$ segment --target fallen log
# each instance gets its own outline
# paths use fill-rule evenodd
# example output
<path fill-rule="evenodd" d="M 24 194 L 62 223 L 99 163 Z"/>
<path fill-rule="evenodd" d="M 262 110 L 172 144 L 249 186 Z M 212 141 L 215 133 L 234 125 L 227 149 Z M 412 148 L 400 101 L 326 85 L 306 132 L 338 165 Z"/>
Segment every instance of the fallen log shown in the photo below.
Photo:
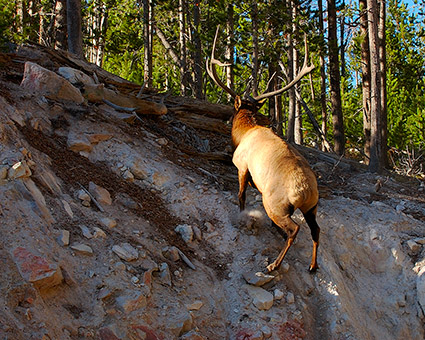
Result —
<path fill-rule="evenodd" d="M 117 93 L 111 90 L 106 88 L 103 84 L 87 84 L 84 88 L 84 95 L 88 101 L 95 103 L 103 103 L 105 100 L 115 105 L 120 107 L 122 109 L 126 108 L 139 114 L 164 115 L 168 112 L 167 108 L 165 105 L 141 99 L 134 96 L 129 96 L 119 93 Z"/>
<path fill-rule="evenodd" d="M 185 111 L 176 110 L 174 109 L 169 110 L 175 113 L 175 117 L 183 123 L 192 127 L 196 129 L 200 129 L 219 133 L 221 134 L 230 136 L 231 129 L 229 125 L 225 124 L 222 120 L 201 115 Z"/>

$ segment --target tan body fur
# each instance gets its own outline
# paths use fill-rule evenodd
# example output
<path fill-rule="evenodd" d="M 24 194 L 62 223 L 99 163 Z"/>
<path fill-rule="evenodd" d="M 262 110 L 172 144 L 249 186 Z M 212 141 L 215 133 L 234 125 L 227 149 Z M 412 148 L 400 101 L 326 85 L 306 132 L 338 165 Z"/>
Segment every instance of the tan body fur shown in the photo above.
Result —
<path fill-rule="evenodd" d="M 246 108 L 250 104 L 243 103 L 239 98 L 235 102 L 237 113 L 233 120 L 232 133 L 232 139 L 235 149 L 233 157 L 233 162 L 238 169 L 239 185 L 239 199 L 241 211 L 245 206 L 245 193 L 247 185 L 250 181 L 262 194 L 264 207 L 268 215 L 274 223 L 285 231 L 288 236 L 287 244 L 274 263 L 268 266 L 269 272 L 279 267 L 283 259 L 298 233 L 299 227 L 290 217 L 296 209 L 300 209 L 312 231 L 313 241 L 313 255 L 310 270 L 313 271 L 317 269 L 317 255 L 318 239 L 320 230 L 316 222 L 315 217 L 319 198 L 316 177 L 305 159 L 291 146 L 275 134 L 268 128 L 258 125 L 255 118 L 255 108 Z"/>

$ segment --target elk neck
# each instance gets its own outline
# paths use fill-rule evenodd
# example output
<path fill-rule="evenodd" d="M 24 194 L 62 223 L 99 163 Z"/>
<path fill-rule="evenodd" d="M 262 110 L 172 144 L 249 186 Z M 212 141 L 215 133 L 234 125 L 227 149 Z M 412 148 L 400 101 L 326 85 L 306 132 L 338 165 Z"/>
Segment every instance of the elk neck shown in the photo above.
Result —
<path fill-rule="evenodd" d="M 232 142 L 235 149 L 238 146 L 243 136 L 251 129 L 259 125 L 255 116 L 252 110 L 245 108 L 240 108 L 236 113 L 233 118 L 232 125 Z"/>

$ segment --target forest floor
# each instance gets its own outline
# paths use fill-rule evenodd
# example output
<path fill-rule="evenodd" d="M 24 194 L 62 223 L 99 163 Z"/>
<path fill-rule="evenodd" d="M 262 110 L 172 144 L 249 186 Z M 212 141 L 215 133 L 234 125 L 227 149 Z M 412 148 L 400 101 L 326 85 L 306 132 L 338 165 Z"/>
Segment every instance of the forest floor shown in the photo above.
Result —
<path fill-rule="evenodd" d="M 21 86 L 25 62 L 30 61 L 56 72 L 59 66 L 71 66 L 87 72 L 87 66 L 44 49 L 24 47 L 14 54 L 0 54 L 0 208 L 1 224 L 0 257 L 4 265 L 0 280 L 0 338 L 21 340 L 34 339 L 246 339 L 424 339 L 425 268 L 425 186 L 423 181 L 389 172 L 380 176 L 368 173 L 361 164 L 306 148 L 301 149 L 317 175 L 321 195 L 318 217 L 321 233 L 318 273 L 308 273 L 312 247 L 310 233 L 300 213 L 293 218 L 303 227 L 280 270 L 259 289 L 245 279 L 263 270 L 280 252 L 284 241 L 281 234 L 273 228 L 264 212 L 259 193 L 250 187 L 247 194 L 247 213 L 240 215 L 237 203 L 237 172 L 231 161 L 229 134 L 194 127 L 178 113 L 189 103 L 192 108 L 198 103 L 190 99 L 175 97 L 164 99 L 169 112 L 163 116 L 144 115 L 130 123 L 122 117 L 122 112 L 102 103 L 66 103 L 26 90 Z M 94 68 L 103 78 L 105 86 L 116 91 L 132 87 Z M 94 194 L 90 182 L 102 188 L 98 206 L 93 200 L 81 199 L 82 187 Z M 12 174 L 18 163 L 26 170 L 22 176 Z M 226 118 L 221 118 L 217 124 L 227 126 Z M 160 94 L 152 94 L 152 100 L 159 100 Z M 69 244 L 62 241 L 69 232 Z"/>

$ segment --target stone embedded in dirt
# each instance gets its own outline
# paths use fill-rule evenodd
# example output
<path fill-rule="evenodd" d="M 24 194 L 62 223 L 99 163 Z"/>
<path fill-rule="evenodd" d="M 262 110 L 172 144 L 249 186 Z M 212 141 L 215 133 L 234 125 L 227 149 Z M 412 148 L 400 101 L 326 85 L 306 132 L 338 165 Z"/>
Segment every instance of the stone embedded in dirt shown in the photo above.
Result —
<path fill-rule="evenodd" d="M 415 240 L 409 240 L 408 239 L 407 244 L 412 253 L 416 254 L 422 249 L 422 245 L 417 243 Z"/>
<path fill-rule="evenodd" d="M 253 300 L 252 302 L 256 308 L 257 307 L 260 310 L 267 310 L 271 308 L 273 304 L 273 294 L 260 287 L 258 287 L 246 284 L 244 287 Z"/>
<path fill-rule="evenodd" d="M 286 302 L 289 304 L 293 304 L 295 301 L 295 297 L 293 293 L 292 292 L 288 292 L 286 298 Z"/>
<path fill-rule="evenodd" d="M 57 239 L 59 244 L 62 246 L 67 246 L 69 245 L 70 237 L 70 232 L 67 230 L 60 230 L 60 231 L 59 235 Z"/>
<path fill-rule="evenodd" d="M 25 89 L 29 90 L 53 100 L 69 102 L 74 102 L 77 104 L 83 104 L 84 99 L 80 91 L 64 78 L 51 71 L 31 62 L 25 62 L 24 76 L 20 86 Z"/>
<path fill-rule="evenodd" d="M 86 255 L 93 255 L 93 251 L 91 247 L 87 245 L 83 244 L 73 244 L 72 246 L 71 244 L 71 249 L 72 249 L 77 252 Z"/>
<path fill-rule="evenodd" d="M 139 256 L 138 251 L 128 243 L 123 243 L 120 245 L 115 245 L 112 247 L 112 251 L 122 259 L 129 262 L 135 260 L 137 260 Z"/>
<path fill-rule="evenodd" d="M 104 188 L 95 184 L 96 183 L 90 182 L 89 183 L 89 191 L 100 204 L 105 204 L 110 205 L 112 204 L 112 200 L 109 192 Z"/>
<path fill-rule="evenodd" d="M 105 217 L 100 219 L 100 223 L 104 226 L 110 229 L 111 229 L 117 226 L 117 221 L 115 219 L 107 218 L 109 217 Z"/>
<path fill-rule="evenodd" d="M 126 295 L 121 295 L 116 298 L 116 302 L 117 304 L 123 312 L 128 313 L 129 313 L 138 309 L 140 309 L 146 306 L 147 302 L 146 296 L 142 293 L 144 292 L 137 291 L 131 290 L 133 291 L 128 291 Z"/>
<path fill-rule="evenodd" d="M 262 286 L 267 283 L 274 279 L 275 277 L 271 275 L 265 274 L 261 272 L 255 272 L 257 273 L 249 272 L 245 272 L 244 271 L 243 276 L 247 283 L 254 285 L 258 287 Z"/>
<path fill-rule="evenodd" d="M 187 304 L 186 307 L 188 310 L 198 310 L 203 306 L 203 302 L 201 300 L 197 300 L 190 304 Z"/>
<path fill-rule="evenodd" d="M 168 264 L 164 262 L 165 263 L 161 263 L 159 267 L 160 274 L 160 278 L 162 282 L 171 287 L 172 283 L 170 270 Z"/>
<path fill-rule="evenodd" d="M 191 313 L 188 312 L 183 309 L 180 309 L 181 313 L 177 314 L 170 315 L 170 317 L 167 324 L 168 330 L 176 336 L 174 337 L 178 337 L 191 330 L 193 326 L 193 321 Z"/>
<path fill-rule="evenodd" d="M 279 289 L 275 289 L 274 292 L 274 299 L 276 300 L 280 300 L 284 297 L 284 293 L 280 290 Z"/>
<path fill-rule="evenodd" d="M 181 259 L 180 258 L 179 250 L 175 246 L 169 247 L 168 246 L 164 248 L 163 247 L 162 252 L 163 256 L 168 259 L 174 262 L 176 262 Z"/>
<path fill-rule="evenodd" d="M 73 218 L 74 215 L 72 210 L 68 202 L 64 200 L 61 200 L 62 203 L 65 210 L 70 217 Z"/>
<path fill-rule="evenodd" d="M 32 173 L 26 162 L 27 161 L 21 161 L 16 163 L 11 167 L 9 168 L 8 173 L 8 178 L 12 180 L 22 178 L 26 178 L 31 177 Z"/>
<path fill-rule="evenodd" d="M 129 182 L 133 182 L 135 178 L 133 174 L 132 174 L 130 170 L 125 170 L 122 175 L 122 176 L 125 180 Z"/>
<path fill-rule="evenodd" d="M 61 76 L 70 82 L 71 84 L 76 85 L 95 84 L 95 81 L 89 76 L 83 72 L 79 70 L 69 67 L 59 67 L 58 72 Z"/>
<path fill-rule="evenodd" d="M 200 228 L 196 226 L 191 227 L 193 228 L 194 238 L 199 241 L 202 241 L 202 232 Z"/>
<path fill-rule="evenodd" d="M 186 243 L 189 243 L 193 241 L 194 233 L 192 226 L 185 224 L 181 224 L 183 225 L 178 225 L 175 229 L 176 233 L 178 233 Z"/>
<path fill-rule="evenodd" d="M 8 174 L 8 168 L 9 170 L 8 166 L 4 165 L 0 165 L 0 180 L 3 180 L 7 178 Z"/>
<path fill-rule="evenodd" d="M 93 237 L 93 235 L 87 226 L 83 225 L 81 226 L 80 227 L 81 231 L 84 237 L 88 239 L 94 238 Z"/>
<path fill-rule="evenodd" d="M 91 143 L 84 134 L 79 134 L 69 133 L 68 136 L 67 141 L 67 145 L 70 150 L 76 152 L 91 152 L 93 148 L 93 146 Z"/>
<path fill-rule="evenodd" d="M 85 190 L 81 189 L 76 192 L 76 196 L 79 197 L 77 198 L 83 201 L 89 201 L 91 200 L 90 196 Z"/>
<path fill-rule="evenodd" d="M 16 247 L 12 253 L 14 262 L 17 266 L 22 277 L 33 285 L 41 290 L 44 290 L 60 284 L 63 280 L 63 276 L 60 267 L 56 264 L 43 257 L 37 255 L 23 247 Z"/>
<path fill-rule="evenodd" d="M 269 338 L 272 336 L 272 330 L 267 326 L 263 326 L 261 329 L 262 332 L 264 336 L 264 338 L 268 339 Z"/>
<path fill-rule="evenodd" d="M 98 227 L 94 227 L 93 237 L 96 238 L 106 238 L 107 236 L 105 232 L 100 228 Z"/>

